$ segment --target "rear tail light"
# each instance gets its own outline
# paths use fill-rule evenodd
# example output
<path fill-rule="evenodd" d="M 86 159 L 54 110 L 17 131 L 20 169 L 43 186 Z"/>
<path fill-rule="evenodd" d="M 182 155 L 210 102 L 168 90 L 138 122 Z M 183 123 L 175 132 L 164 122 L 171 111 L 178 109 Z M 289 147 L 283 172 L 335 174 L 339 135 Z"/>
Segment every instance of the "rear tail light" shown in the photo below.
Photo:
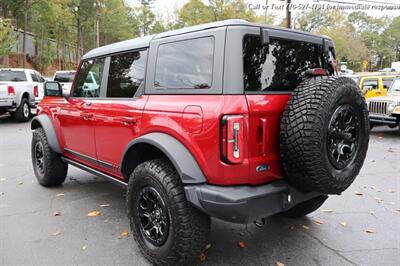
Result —
<path fill-rule="evenodd" d="M 221 156 L 223 161 L 229 163 L 235 164 L 242 163 L 244 155 L 243 156 L 244 136 L 244 125 L 243 121 L 244 119 L 242 115 L 226 115 L 222 117 L 221 130 Z"/>
<path fill-rule="evenodd" d="M 34 88 L 34 95 L 35 97 L 39 97 L 38 86 L 34 86 L 33 90 Z"/>
<path fill-rule="evenodd" d="M 315 68 L 317 69 L 312 69 L 306 70 L 306 74 L 310 76 L 327 76 L 328 74 L 327 70 L 325 69 L 319 68 Z"/>
<path fill-rule="evenodd" d="M 8 95 L 11 96 L 15 96 L 15 90 L 13 86 L 8 86 Z"/>

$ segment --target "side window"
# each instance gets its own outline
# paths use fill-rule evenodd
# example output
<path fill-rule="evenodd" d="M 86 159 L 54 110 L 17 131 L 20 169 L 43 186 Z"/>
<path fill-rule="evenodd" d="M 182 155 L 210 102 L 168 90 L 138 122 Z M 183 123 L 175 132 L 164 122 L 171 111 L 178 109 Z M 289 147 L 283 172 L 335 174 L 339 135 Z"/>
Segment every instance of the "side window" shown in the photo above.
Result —
<path fill-rule="evenodd" d="M 214 37 L 204 37 L 202 38 L 194 39 L 162 44 L 158 48 L 157 60 L 156 65 L 155 82 L 154 84 L 155 88 L 174 89 L 207 89 L 211 88 L 212 84 L 214 50 Z"/>
<path fill-rule="evenodd" d="M 87 60 L 83 62 L 77 75 L 76 81 L 73 90 L 72 97 L 78 97 L 91 98 L 100 96 L 100 90 L 105 58 L 99 58 L 97 59 L 93 59 Z"/>
<path fill-rule="evenodd" d="M 391 83 L 392 84 L 394 79 L 392 78 L 386 78 L 382 79 L 382 81 L 384 89 L 389 89 L 391 87 Z"/>
<path fill-rule="evenodd" d="M 135 94 L 138 89 L 143 83 L 145 76 L 145 68 L 147 55 L 147 51 L 137 51 L 111 56 L 109 75 L 108 80 L 107 93 L 107 97 L 126 98 L 132 98 Z"/>
<path fill-rule="evenodd" d="M 362 90 L 374 90 L 378 89 L 378 80 L 376 79 L 365 79 L 363 82 L 362 86 Z"/>
<path fill-rule="evenodd" d="M 244 89 L 248 92 L 288 91 L 292 91 L 302 82 L 305 77 L 305 72 L 310 69 L 321 68 L 326 69 L 330 75 L 334 74 L 333 68 L 324 54 L 322 45 L 312 43 L 290 40 L 278 39 L 270 38 L 270 46 L 262 46 L 260 36 L 250 35 L 244 36 L 243 45 Z M 332 52 L 330 60 L 334 60 L 334 55 Z"/>
<path fill-rule="evenodd" d="M 31 72 L 30 71 L 30 75 L 31 77 L 33 82 L 40 82 L 39 79 L 35 73 Z"/>

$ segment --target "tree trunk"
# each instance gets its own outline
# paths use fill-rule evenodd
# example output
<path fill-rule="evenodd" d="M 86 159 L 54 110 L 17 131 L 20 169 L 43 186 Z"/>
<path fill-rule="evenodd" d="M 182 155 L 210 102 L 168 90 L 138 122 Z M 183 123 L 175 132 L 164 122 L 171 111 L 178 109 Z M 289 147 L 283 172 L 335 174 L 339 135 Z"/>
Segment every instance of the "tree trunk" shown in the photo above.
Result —
<path fill-rule="evenodd" d="M 23 68 L 25 68 L 26 64 L 26 36 L 28 20 L 28 12 L 29 0 L 26 0 L 25 3 L 24 19 L 24 24 L 23 41 Z"/>
<path fill-rule="evenodd" d="M 76 64 L 79 64 L 80 58 L 80 49 L 81 39 L 80 41 L 81 35 L 81 24 L 79 16 L 77 19 L 77 27 L 76 44 Z M 78 14 L 77 15 L 78 17 Z"/>

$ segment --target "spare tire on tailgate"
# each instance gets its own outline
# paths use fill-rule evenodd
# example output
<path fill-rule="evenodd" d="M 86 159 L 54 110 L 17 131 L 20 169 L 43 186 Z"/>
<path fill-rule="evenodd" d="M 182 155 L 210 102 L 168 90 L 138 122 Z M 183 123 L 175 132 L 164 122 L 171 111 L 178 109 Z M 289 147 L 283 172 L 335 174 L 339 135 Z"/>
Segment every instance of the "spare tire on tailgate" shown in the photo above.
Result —
<path fill-rule="evenodd" d="M 351 185 L 361 168 L 365 159 L 369 141 L 369 121 L 367 107 L 358 87 L 351 79 L 343 77 L 315 77 L 303 81 L 294 91 L 283 114 L 280 137 L 280 147 L 283 166 L 287 176 L 287 181 L 297 188 L 303 191 L 313 191 L 328 194 L 339 194 Z"/>

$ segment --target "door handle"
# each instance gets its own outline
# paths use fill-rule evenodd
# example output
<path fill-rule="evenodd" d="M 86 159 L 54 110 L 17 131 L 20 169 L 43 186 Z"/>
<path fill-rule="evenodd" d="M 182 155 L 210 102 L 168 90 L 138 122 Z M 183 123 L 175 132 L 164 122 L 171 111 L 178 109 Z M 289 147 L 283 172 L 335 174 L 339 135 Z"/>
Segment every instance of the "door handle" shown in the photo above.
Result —
<path fill-rule="evenodd" d="M 267 153 L 267 140 L 268 136 L 267 125 L 267 119 L 265 118 L 260 118 L 261 125 L 262 129 L 262 147 L 261 152 L 262 150 L 262 154 L 264 157 Z"/>
<path fill-rule="evenodd" d="M 133 117 L 122 117 L 121 116 L 120 121 L 122 121 L 124 125 L 132 125 L 137 123 L 137 119 Z"/>
<path fill-rule="evenodd" d="M 80 115 L 84 120 L 88 120 L 92 119 L 94 115 L 91 113 L 81 113 L 81 115 Z"/>

